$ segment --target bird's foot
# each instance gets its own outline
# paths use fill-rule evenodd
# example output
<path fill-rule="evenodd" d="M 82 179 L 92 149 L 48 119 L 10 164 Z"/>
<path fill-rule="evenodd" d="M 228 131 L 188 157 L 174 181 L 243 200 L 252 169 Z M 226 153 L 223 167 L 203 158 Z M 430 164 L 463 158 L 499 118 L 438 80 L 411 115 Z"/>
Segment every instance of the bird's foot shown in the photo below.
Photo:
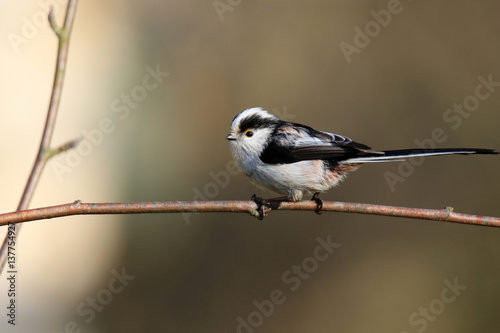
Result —
<path fill-rule="evenodd" d="M 319 199 L 319 192 L 315 192 L 311 200 L 316 202 L 317 208 L 315 209 L 315 213 L 317 213 L 319 215 L 323 214 L 322 213 L 323 201 L 320 197 Z"/>
<path fill-rule="evenodd" d="M 256 196 L 256 194 L 252 194 L 251 200 L 255 202 L 258 207 L 257 211 L 259 215 L 258 217 L 260 221 L 261 220 L 266 216 L 268 215 L 272 208 L 268 207 L 269 203 L 271 203 L 267 200 L 261 197 Z"/>
<path fill-rule="evenodd" d="M 259 197 L 254 194 L 251 198 L 257 205 L 258 206 L 259 218 L 260 219 L 262 220 L 265 216 L 267 216 L 272 209 L 278 209 L 279 205 L 283 202 L 288 201 L 293 201 L 287 197 L 278 197 L 267 199 L 265 199 L 261 197 Z"/>

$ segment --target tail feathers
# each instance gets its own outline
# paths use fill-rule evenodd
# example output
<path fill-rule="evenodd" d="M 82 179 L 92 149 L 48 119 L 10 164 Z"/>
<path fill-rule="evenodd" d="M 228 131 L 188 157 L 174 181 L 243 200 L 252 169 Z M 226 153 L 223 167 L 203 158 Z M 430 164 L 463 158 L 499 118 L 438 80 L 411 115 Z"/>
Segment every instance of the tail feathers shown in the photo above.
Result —
<path fill-rule="evenodd" d="M 499 154 L 493 149 L 486 149 L 464 148 L 452 148 L 448 149 L 444 148 L 445 149 L 408 149 L 396 150 L 382 151 L 383 154 L 376 154 L 364 156 L 360 156 L 346 160 L 345 162 L 350 164 L 355 163 L 386 162 L 402 161 L 410 157 L 435 156 L 440 155 L 459 154 L 463 155 L 474 154 Z"/>

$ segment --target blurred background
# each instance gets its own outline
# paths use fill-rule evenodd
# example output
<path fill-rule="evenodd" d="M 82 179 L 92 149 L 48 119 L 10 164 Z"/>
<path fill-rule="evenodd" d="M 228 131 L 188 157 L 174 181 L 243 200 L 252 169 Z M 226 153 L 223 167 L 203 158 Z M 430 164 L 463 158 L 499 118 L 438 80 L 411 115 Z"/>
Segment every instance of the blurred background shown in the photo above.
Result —
<path fill-rule="evenodd" d="M 444 135 L 435 146 L 500 148 L 498 128 L 500 120 L 499 3 L 483 0 L 471 2 L 441 1 L 236 1 L 80 1 L 72 36 L 66 80 L 53 143 L 54 147 L 82 135 L 85 143 L 76 150 L 56 157 L 47 165 L 30 207 L 39 207 L 81 200 L 91 202 L 249 199 L 251 195 L 273 196 L 253 187 L 242 174 L 234 175 L 226 136 L 233 116 L 246 108 L 260 106 L 288 120 L 345 135 L 378 149 L 412 148 L 420 141 L 429 141 L 437 128 Z M 26 223 L 17 244 L 18 286 L 16 327 L 8 325 L 4 309 L 0 323 L 3 332 L 301 332 L 496 332 L 498 328 L 500 229 L 374 216 L 303 212 L 274 212 L 262 222 L 243 214 L 168 214 L 124 216 L 80 216 Z M 45 19 L 51 2 L 61 23 L 66 1 L 0 1 L 0 152 L 0 212 L 15 211 L 39 145 L 51 90 L 57 42 Z M 437 209 L 450 206 L 463 213 L 500 216 L 499 156 L 453 156 L 428 159 L 413 168 L 396 163 L 363 166 L 339 187 L 323 195 L 323 199 Z M 0 309 L 8 306 L 6 275 L 0 277 Z"/>

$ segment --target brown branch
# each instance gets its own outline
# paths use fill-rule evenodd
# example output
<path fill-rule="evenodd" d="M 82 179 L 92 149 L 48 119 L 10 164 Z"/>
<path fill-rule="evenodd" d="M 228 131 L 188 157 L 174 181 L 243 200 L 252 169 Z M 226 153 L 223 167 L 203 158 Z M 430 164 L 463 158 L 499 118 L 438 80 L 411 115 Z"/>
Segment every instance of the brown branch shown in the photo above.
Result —
<path fill-rule="evenodd" d="M 55 72 L 51 97 L 46 120 L 37 156 L 17 209 L 18 211 L 27 209 L 46 163 L 51 157 L 58 153 L 68 149 L 68 147 L 63 146 L 61 148 L 53 150 L 50 146 L 59 108 L 66 68 L 70 37 L 75 15 L 77 0 L 69 0 L 66 12 L 64 23 L 62 27 L 58 27 L 55 21 L 53 10 L 51 7 L 48 17 L 51 26 L 59 41 Z M 0 249 L 0 275 L 5 265 L 8 252 L 8 238 L 6 236 Z M 20 225 L 14 233 L 13 240 L 17 237 L 20 230 Z"/>
<path fill-rule="evenodd" d="M 192 213 L 215 212 L 231 212 L 246 213 L 258 217 L 258 206 L 252 201 L 189 201 L 122 203 L 83 203 L 79 200 L 75 202 L 61 205 L 8 213 L 0 214 L 0 226 L 17 223 L 75 215 L 98 214 L 134 214 L 157 213 Z M 323 212 L 339 212 L 365 214 L 399 217 L 478 225 L 485 226 L 500 227 L 500 218 L 454 213 L 452 208 L 448 207 L 438 210 L 400 207 L 358 203 L 336 202 L 325 201 L 322 208 Z M 313 201 L 303 201 L 299 202 L 284 202 L 273 204 L 272 210 L 294 210 L 315 211 L 318 205 Z"/>

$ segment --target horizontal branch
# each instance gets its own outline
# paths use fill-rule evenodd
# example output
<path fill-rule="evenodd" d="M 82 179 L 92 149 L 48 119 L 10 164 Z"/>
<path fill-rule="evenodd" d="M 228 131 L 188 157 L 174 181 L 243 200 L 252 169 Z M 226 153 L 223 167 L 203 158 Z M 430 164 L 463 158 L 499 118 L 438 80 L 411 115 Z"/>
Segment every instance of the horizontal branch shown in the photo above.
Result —
<path fill-rule="evenodd" d="M 232 212 L 247 213 L 254 216 L 259 217 L 258 206 L 252 201 L 183 201 L 161 202 L 117 203 L 83 203 L 79 201 L 67 204 L 0 214 L 0 227 L 12 223 L 18 223 L 74 215 L 99 214 L 134 214 L 157 213 L 177 213 Z M 322 212 L 340 212 L 366 214 L 420 219 L 487 226 L 500 227 L 500 218 L 456 213 L 449 207 L 440 210 L 412 208 L 356 203 L 323 201 Z M 291 210 L 314 211 L 318 208 L 314 201 L 302 201 L 300 202 L 282 202 L 271 205 L 273 210 Z"/>

